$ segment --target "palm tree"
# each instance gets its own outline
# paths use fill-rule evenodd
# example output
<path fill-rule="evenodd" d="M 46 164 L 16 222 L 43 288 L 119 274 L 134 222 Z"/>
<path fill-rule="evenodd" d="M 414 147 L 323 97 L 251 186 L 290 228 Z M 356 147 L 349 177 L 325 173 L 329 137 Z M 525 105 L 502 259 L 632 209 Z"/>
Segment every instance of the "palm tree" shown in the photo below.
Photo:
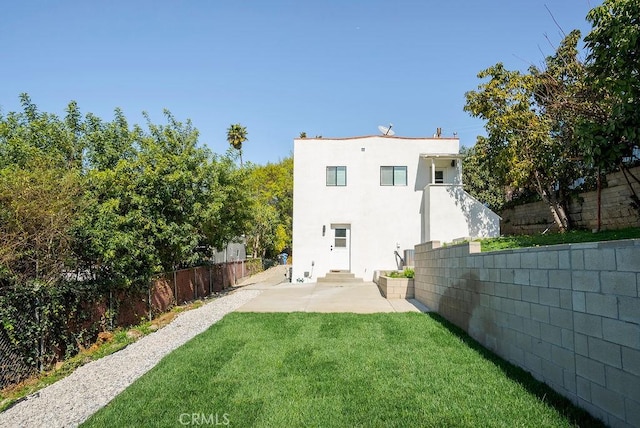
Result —
<path fill-rule="evenodd" d="M 241 126 L 241 124 L 232 124 L 227 130 L 227 140 L 231 146 L 235 149 L 239 151 L 241 167 L 243 166 L 242 155 L 242 146 L 243 142 L 247 141 L 247 132 L 246 127 Z"/>

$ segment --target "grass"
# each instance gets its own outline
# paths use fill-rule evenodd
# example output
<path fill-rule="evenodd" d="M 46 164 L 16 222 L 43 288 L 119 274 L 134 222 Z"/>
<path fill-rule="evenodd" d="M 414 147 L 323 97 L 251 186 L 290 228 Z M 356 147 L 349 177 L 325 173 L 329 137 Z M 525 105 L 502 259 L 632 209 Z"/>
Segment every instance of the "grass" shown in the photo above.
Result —
<path fill-rule="evenodd" d="M 243 427 L 305 426 L 324 427 L 396 427 L 554 426 L 599 425 L 596 421 L 523 371 L 494 356 L 439 316 L 414 313 L 369 315 L 300 313 L 273 314 L 231 313 L 218 323 L 169 355 L 85 423 L 84 427 L 168 426 L 213 424 Z"/>
<path fill-rule="evenodd" d="M 640 228 L 627 228 L 623 229 L 595 232 L 580 230 L 571 231 L 564 233 L 553 233 L 530 235 L 518 235 L 484 239 L 480 240 L 482 251 L 492 251 L 505 249 L 540 246 L 573 243 L 590 242 L 640 238 Z"/>

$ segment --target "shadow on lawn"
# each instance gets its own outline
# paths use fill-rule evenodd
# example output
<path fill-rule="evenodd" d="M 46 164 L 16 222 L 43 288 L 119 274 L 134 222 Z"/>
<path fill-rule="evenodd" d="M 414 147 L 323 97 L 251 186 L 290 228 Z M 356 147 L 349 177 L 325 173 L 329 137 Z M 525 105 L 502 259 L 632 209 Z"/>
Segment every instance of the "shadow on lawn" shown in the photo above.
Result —
<path fill-rule="evenodd" d="M 510 379 L 521 385 L 530 393 L 534 395 L 541 401 L 552 407 L 569 420 L 572 425 L 580 427 L 586 426 L 591 427 L 605 427 L 606 425 L 600 420 L 593 417 L 583 409 L 575 405 L 568 399 L 555 391 L 550 387 L 542 382 L 537 380 L 529 373 L 523 369 L 515 365 L 508 362 L 487 349 L 471 337 L 463 330 L 433 311 L 426 314 L 452 333 L 470 348 L 497 367 Z"/>

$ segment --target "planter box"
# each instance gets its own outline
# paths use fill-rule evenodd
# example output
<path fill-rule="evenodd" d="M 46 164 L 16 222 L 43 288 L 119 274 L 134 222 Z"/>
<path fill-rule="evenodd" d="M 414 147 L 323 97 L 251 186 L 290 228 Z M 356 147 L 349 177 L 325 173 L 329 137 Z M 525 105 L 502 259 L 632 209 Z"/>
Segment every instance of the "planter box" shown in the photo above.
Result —
<path fill-rule="evenodd" d="M 393 278 L 385 276 L 380 276 L 378 282 L 378 286 L 383 296 L 388 299 L 410 299 L 414 298 L 414 278 Z"/>

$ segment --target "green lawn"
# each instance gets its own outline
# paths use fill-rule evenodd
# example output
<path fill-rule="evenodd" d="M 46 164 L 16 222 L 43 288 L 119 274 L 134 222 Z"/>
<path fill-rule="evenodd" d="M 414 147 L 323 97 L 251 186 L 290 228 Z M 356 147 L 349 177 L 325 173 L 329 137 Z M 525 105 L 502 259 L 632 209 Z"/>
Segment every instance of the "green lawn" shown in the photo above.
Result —
<path fill-rule="evenodd" d="M 484 239 L 480 240 L 482 251 L 492 251 L 504 249 L 528 247 L 573 243 L 590 242 L 640 238 L 640 228 L 626 228 L 624 229 L 595 232 L 580 230 L 571 231 L 564 233 L 553 233 L 530 235 L 518 235 Z"/>
<path fill-rule="evenodd" d="M 399 427 L 556 426 L 595 425 L 595 421 L 525 373 L 490 354 L 461 332 L 437 316 L 414 313 L 361 315 L 347 314 L 287 313 L 277 314 L 231 313 L 218 323 L 171 354 L 82 426 L 95 427 L 209 425 L 245 427 L 284 427 L 301 426 L 324 427 Z"/>

